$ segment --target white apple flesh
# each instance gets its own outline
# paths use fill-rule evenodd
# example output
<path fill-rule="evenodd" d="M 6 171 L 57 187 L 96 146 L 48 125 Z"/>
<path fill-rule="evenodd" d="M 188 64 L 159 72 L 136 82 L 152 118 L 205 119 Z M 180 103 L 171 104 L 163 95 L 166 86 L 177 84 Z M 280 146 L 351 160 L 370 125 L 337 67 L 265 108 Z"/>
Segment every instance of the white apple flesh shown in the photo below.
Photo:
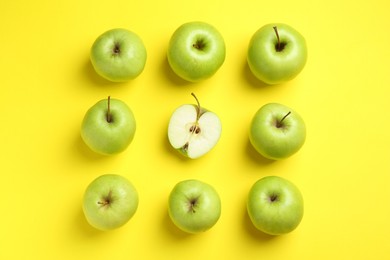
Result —
<path fill-rule="evenodd" d="M 199 158 L 211 150 L 217 143 L 220 138 L 222 129 L 221 122 L 218 116 L 214 113 L 200 107 L 200 105 L 194 94 L 191 94 L 194 96 L 198 103 L 197 105 L 187 104 L 181 106 L 174 111 L 170 119 L 168 130 L 168 139 L 172 146 L 186 156 L 192 159 Z"/>

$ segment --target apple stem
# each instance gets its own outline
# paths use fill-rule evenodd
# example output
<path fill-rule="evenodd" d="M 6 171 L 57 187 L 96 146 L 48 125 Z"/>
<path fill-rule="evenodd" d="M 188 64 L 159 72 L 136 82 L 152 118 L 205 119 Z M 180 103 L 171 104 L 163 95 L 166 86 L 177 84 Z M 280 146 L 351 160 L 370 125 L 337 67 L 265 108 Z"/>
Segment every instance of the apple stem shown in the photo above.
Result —
<path fill-rule="evenodd" d="M 200 103 L 198 99 L 194 93 L 191 93 L 191 94 L 195 99 L 197 103 L 197 120 L 199 120 L 200 116 L 200 109 L 201 111 Z"/>
<path fill-rule="evenodd" d="M 278 128 L 282 127 L 282 123 L 285 119 L 285 118 L 291 114 L 291 111 L 289 111 L 279 122 L 278 120 L 276 127 Z"/>
<path fill-rule="evenodd" d="M 274 26 L 273 28 L 275 32 L 277 39 L 278 43 L 277 41 L 276 51 L 280 52 L 281 51 L 283 50 L 283 46 L 281 46 L 281 43 L 279 35 L 277 28 L 277 26 Z"/>
<path fill-rule="evenodd" d="M 112 191 L 110 190 L 107 196 L 106 196 L 101 200 L 103 201 L 98 201 L 98 204 L 101 204 L 103 206 L 109 205 L 111 203 L 112 195 Z"/>
<path fill-rule="evenodd" d="M 278 42 L 277 49 L 277 51 L 280 51 L 280 38 L 278 33 L 277 26 L 274 26 L 273 28 L 275 32 Z"/>
<path fill-rule="evenodd" d="M 196 43 L 193 44 L 193 47 L 199 50 L 202 50 L 205 46 L 204 42 L 200 40 L 197 40 Z"/>
<path fill-rule="evenodd" d="M 190 207 L 190 211 L 191 209 L 192 213 L 195 213 L 196 212 L 195 207 L 197 203 L 197 199 L 195 198 L 194 200 L 193 198 L 190 202 L 190 206 L 189 204 Z"/>
<path fill-rule="evenodd" d="M 109 202 L 105 200 L 105 201 L 102 202 L 100 201 L 97 203 L 100 204 L 104 206 L 108 205 L 109 203 Z"/>
<path fill-rule="evenodd" d="M 276 195 L 271 195 L 270 200 L 272 202 L 274 202 L 278 200 L 278 196 Z"/>
<path fill-rule="evenodd" d="M 115 43 L 113 50 L 113 54 L 116 55 L 118 55 L 120 52 L 120 47 L 119 43 Z"/>
<path fill-rule="evenodd" d="M 195 95 L 196 94 L 192 93 L 191 94 L 195 99 L 197 103 L 197 108 L 196 106 L 197 112 L 197 114 L 196 123 L 190 127 L 189 131 L 192 133 L 199 134 L 201 130 L 197 122 L 198 122 L 198 121 L 200 117 L 201 109 L 199 101 Z"/>
<path fill-rule="evenodd" d="M 108 96 L 107 109 L 106 119 L 108 123 L 111 123 L 112 119 L 110 109 L 110 96 Z"/>

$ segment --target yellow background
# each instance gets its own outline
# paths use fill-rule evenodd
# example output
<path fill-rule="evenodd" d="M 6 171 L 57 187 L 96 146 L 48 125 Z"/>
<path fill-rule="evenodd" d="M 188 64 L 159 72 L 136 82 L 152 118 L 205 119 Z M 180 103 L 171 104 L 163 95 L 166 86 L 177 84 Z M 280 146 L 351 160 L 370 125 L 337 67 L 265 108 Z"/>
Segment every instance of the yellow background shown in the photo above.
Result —
<path fill-rule="evenodd" d="M 390 222 L 390 134 L 389 130 L 390 64 L 390 7 L 388 0 L 272 1 L 184 1 L 180 0 L 152 1 L 50 1 L 46 0 L 28 1 L 15 0 L 0 2 L 0 61 L 1 177 L 0 200 L 0 259 L 390 259 Z M 297 78 L 285 84 L 265 87 L 251 75 L 246 63 L 246 50 L 250 38 L 259 27 L 269 22 L 284 22 L 294 27 L 305 36 L 309 50 L 309 58 L 305 68 Z M 185 83 L 173 74 L 166 60 L 167 45 L 172 32 L 181 24 L 193 20 L 205 21 L 217 27 L 225 39 L 227 50 L 226 62 L 211 79 L 196 84 Z M 280 175 L 292 181 L 301 189 L 305 199 L 305 215 L 299 227 L 290 234 L 277 237 L 266 236 L 254 229 L 247 215 L 245 205 L 247 194 L 252 184 L 260 178 L 269 175 Z M 248 130 L 251 118 L 260 106 L 268 102 L 279 102 L 290 106 L 300 113 L 307 125 L 307 140 L 302 149 L 294 156 L 282 161 L 270 162 L 257 155 L 248 141 Z M 81 209 L 81 198 L 86 187 L 94 178 L 105 173 L 122 174 L 132 181 L 139 191 L 140 203 L 137 213 L 123 228 L 110 232 L 99 232 L 88 226 Z M 110 157 L 98 156 L 89 151 L 80 138 L 80 124 L 86 110 L 96 102 L 109 96 L 122 99 L 132 108 L 138 124 L 135 139 L 125 153 Z M 124 27 L 136 32 L 143 40 L 149 54 L 144 72 L 136 79 L 128 83 L 113 84 L 97 76 L 89 61 L 89 49 L 96 37 L 105 31 L 117 27 Z M 217 113 L 223 122 L 223 131 L 219 143 L 209 154 L 197 160 L 185 160 L 167 142 L 167 124 L 172 111 L 181 104 L 194 102 L 190 92 L 195 92 L 203 106 Z M 194 177 L 212 184 L 219 192 L 222 202 L 222 214 L 218 223 L 208 232 L 197 235 L 186 235 L 173 226 L 167 214 L 167 196 L 176 182 Z"/>

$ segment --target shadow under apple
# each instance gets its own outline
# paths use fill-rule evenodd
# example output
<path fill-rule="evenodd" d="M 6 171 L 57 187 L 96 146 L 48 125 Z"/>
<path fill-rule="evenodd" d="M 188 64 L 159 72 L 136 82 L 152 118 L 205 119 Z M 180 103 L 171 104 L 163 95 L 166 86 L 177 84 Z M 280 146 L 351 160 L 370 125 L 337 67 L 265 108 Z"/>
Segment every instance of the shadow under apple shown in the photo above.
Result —
<path fill-rule="evenodd" d="M 255 149 L 251 143 L 249 139 L 247 139 L 246 149 L 246 153 L 248 157 L 249 158 L 255 163 L 261 165 L 269 165 L 275 162 L 275 160 L 273 160 L 266 158 L 258 153 Z"/>
<path fill-rule="evenodd" d="M 169 215 L 168 211 L 166 211 L 166 213 L 163 218 L 162 224 L 166 232 L 172 239 L 179 240 L 188 239 L 194 236 L 194 234 L 191 234 L 183 231 L 176 226 L 172 221 Z"/>
<path fill-rule="evenodd" d="M 255 77 L 250 68 L 246 59 L 245 58 L 245 62 L 243 64 L 243 68 L 242 72 L 243 78 L 249 85 L 250 86 L 256 88 L 264 88 L 271 87 L 271 85 L 265 83 Z"/>
<path fill-rule="evenodd" d="M 183 79 L 176 74 L 172 69 L 168 61 L 168 59 L 165 55 L 164 57 L 161 66 L 161 70 L 168 81 L 170 82 L 174 85 L 180 87 L 185 86 L 189 86 L 195 84 L 193 83 Z"/>
<path fill-rule="evenodd" d="M 91 226 L 87 221 L 84 214 L 83 210 L 80 208 L 81 209 L 77 211 L 77 216 L 76 214 L 75 221 L 76 225 L 75 226 L 82 236 L 90 238 L 93 237 L 97 237 L 101 236 L 106 232 L 102 231 L 101 231 Z"/>
<path fill-rule="evenodd" d="M 247 234 L 253 239 L 258 240 L 265 241 L 269 241 L 274 240 L 279 236 L 275 236 L 267 234 L 258 230 L 253 224 L 248 214 L 246 206 L 246 200 L 245 198 L 245 202 L 241 204 L 245 205 L 245 206 L 242 211 L 243 213 L 242 221 L 242 225 Z"/>
<path fill-rule="evenodd" d="M 126 82 L 116 82 L 110 81 L 104 78 L 97 73 L 93 67 L 93 66 L 89 58 L 85 60 L 85 62 L 82 71 L 83 74 L 87 79 L 89 81 L 95 86 L 101 87 L 112 86 L 121 86 L 125 84 L 127 85 L 127 84 L 132 81 L 130 80 Z"/>
<path fill-rule="evenodd" d="M 92 161 L 108 159 L 110 156 L 99 154 L 91 150 L 85 143 L 82 138 L 80 134 L 77 134 L 75 138 L 74 145 L 73 149 L 74 148 L 76 152 L 76 153 L 82 155 L 82 157 L 88 160 Z"/>

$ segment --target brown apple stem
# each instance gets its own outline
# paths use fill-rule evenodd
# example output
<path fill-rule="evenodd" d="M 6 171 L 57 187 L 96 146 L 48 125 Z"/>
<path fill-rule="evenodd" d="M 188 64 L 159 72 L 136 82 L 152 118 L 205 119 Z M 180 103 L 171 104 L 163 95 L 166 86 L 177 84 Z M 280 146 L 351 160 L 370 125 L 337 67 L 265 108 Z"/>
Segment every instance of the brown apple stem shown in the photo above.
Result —
<path fill-rule="evenodd" d="M 98 204 L 100 204 L 104 206 L 108 205 L 110 203 L 107 201 L 102 201 L 104 202 L 99 201 Z"/>
<path fill-rule="evenodd" d="M 106 119 L 109 124 L 112 120 L 110 109 L 110 96 L 108 96 L 107 109 Z"/>
<path fill-rule="evenodd" d="M 280 122 L 282 122 L 285 118 L 291 114 L 291 111 L 289 111 L 281 120 Z"/>
<path fill-rule="evenodd" d="M 282 127 L 282 123 L 285 119 L 285 118 L 291 114 L 291 111 L 289 111 L 277 124 L 277 128 L 278 128 Z"/>
<path fill-rule="evenodd" d="M 197 120 L 199 120 L 200 116 L 200 109 L 201 111 L 200 103 L 198 99 L 195 95 L 196 94 L 192 93 L 191 94 L 195 99 L 197 103 Z"/>
<path fill-rule="evenodd" d="M 197 198 L 195 198 L 191 200 L 190 203 L 189 208 L 191 212 L 192 210 L 192 213 L 196 213 L 195 207 L 197 203 Z"/>
<path fill-rule="evenodd" d="M 278 196 L 274 194 L 272 196 L 271 194 L 270 201 L 273 202 L 274 202 L 278 200 Z"/>
<path fill-rule="evenodd" d="M 193 47 L 199 50 L 202 50 L 205 46 L 204 42 L 201 40 L 197 40 L 196 43 L 193 44 Z"/>
<path fill-rule="evenodd" d="M 115 43 L 113 51 L 113 54 L 116 55 L 120 54 L 120 44 L 119 43 Z"/>
<path fill-rule="evenodd" d="M 277 39 L 278 40 L 276 49 L 277 51 L 281 51 L 280 39 L 279 34 L 277 28 L 277 26 L 274 26 L 273 28 L 275 32 Z"/>
<path fill-rule="evenodd" d="M 111 203 L 112 199 L 112 191 L 110 190 L 107 196 L 103 197 L 102 200 L 103 201 L 98 201 L 98 204 L 100 204 L 104 206 L 109 205 Z"/>

